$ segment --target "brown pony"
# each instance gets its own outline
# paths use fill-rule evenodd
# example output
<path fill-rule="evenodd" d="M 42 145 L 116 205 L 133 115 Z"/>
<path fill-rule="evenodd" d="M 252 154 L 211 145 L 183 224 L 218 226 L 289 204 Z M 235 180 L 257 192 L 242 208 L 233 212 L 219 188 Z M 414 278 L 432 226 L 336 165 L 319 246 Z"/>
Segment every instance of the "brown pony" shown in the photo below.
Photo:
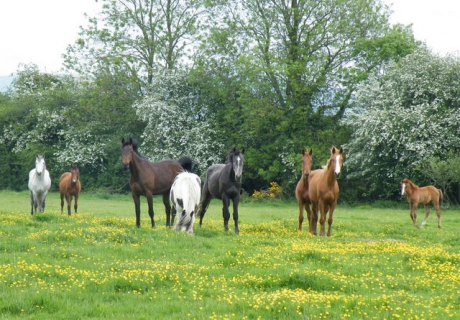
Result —
<path fill-rule="evenodd" d="M 72 196 L 75 199 L 74 206 L 75 213 L 77 213 L 78 204 L 78 200 L 79 194 L 81 190 L 81 184 L 79 178 L 79 168 L 77 164 L 71 164 L 71 171 L 63 173 L 60 178 L 59 186 L 61 202 L 61 213 L 63 213 L 64 200 L 64 196 L 67 203 L 68 215 L 69 217 L 71 214 L 71 210 Z"/>
<path fill-rule="evenodd" d="M 311 234 L 317 235 L 318 210 L 319 210 L 321 215 L 320 222 L 321 228 L 320 235 L 325 237 L 325 224 L 327 213 L 329 212 L 327 237 L 331 235 L 331 228 L 333 221 L 333 214 L 336 207 L 339 193 L 339 187 L 336 178 L 340 175 L 343 158 L 343 148 L 338 149 L 332 147 L 330 156 L 325 167 L 323 169 L 315 170 L 309 175 L 309 195 L 312 206 L 312 211 L 311 218 L 309 221 Z"/>
<path fill-rule="evenodd" d="M 123 139 L 121 141 L 122 161 L 124 166 L 130 169 L 130 178 L 129 182 L 135 206 L 136 222 L 136 226 L 140 228 L 140 195 L 145 196 L 147 199 L 149 213 L 152 227 L 155 227 L 153 204 L 153 195 L 162 195 L 166 213 L 166 226 L 170 226 L 171 216 L 171 207 L 169 197 L 171 187 L 178 173 L 183 172 L 184 168 L 191 169 L 192 163 L 191 159 L 187 157 L 182 157 L 179 161 L 171 160 L 164 160 L 157 162 L 152 162 L 137 152 L 137 142 L 131 138 L 128 142 Z"/>
<path fill-rule="evenodd" d="M 435 209 L 438 219 L 438 228 L 441 228 L 441 214 L 440 210 L 439 203 L 443 201 L 443 195 L 442 190 L 432 186 L 419 187 L 412 182 L 408 179 L 402 179 L 401 182 L 401 195 L 405 194 L 408 202 L 410 206 L 410 215 L 413 222 L 414 226 L 418 228 L 416 222 L 417 214 L 417 210 L 419 203 L 424 204 L 425 210 L 425 217 L 420 226 L 421 229 L 425 225 L 429 215 L 430 211 L 428 205 L 431 201 Z"/>
<path fill-rule="evenodd" d="M 303 230 L 302 229 L 302 225 L 304 220 L 304 208 L 307 212 L 307 217 L 309 222 L 311 219 L 311 211 L 310 204 L 311 204 L 308 192 L 309 188 L 308 179 L 311 172 L 312 160 L 312 148 L 307 153 L 304 147 L 301 152 L 302 152 L 302 174 L 300 179 L 297 184 L 295 192 L 295 196 L 297 200 L 299 208 L 299 231 Z"/>

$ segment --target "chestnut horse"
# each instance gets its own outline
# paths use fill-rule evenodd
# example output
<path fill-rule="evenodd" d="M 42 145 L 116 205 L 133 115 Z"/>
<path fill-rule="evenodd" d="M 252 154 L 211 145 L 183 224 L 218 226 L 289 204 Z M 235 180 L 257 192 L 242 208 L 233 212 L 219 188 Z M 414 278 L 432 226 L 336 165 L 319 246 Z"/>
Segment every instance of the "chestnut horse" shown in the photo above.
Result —
<path fill-rule="evenodd" d="M 412 182 L 408 179 L 402 179 L 401 182 L 401 195 L 405 194 L 408 202 L 410 206 L 410 215 L 413 222 L 414 226 L 418 228 L 416 223 L 417 213 L 417 209 L 419 204 L 423 204 L 425 208 L 425 217 L 420 226 L 421 229 L 425 225 L 429 215 L 430 211 L 428 205 L 431 201 L 432 202 L 437 214 L 438 220 L 438 228 L 441 228 L 441 215 L 439 203 L 443 201 L 443 195 L 442 190 L 432 186 L 419 187 Z"/>
<path fill-rule="evenodd" d="M 81 184 L 79 178 L 79 168 L 76 163 L 71 165 L 71 171 L 63 173 L 60 178 L 59 186 L 61 203 L 61 214 L 63 213 L 64 197 L 65 197 L 67 204 L 67 208 L 68 216 L 72 215 L 71 214 L 71 210 L 72 196 L 75 200 L 74 205 L 74 210 L 76 214 L 77 212 L 78 204 L 78 200 L 79 194 L 81 190 Z"/>
<path fill-rule="evenodd" d="M 307 153 L 304 147 L 301 152 L 302 152 L 302 174 L 300 179 L 297 184 L 295 191 L 295 196 L 297 200 L 299 208 L 299 231 L 303 230 L 302 229 L 302 225 L 304 220 L 304 208 L 307 212 L 307 217 L 309 222 L 311 219 L 311 211 L 310 204 L 311 204 L 308 192 L 309 192 L 309 188 L 308 179 L 311 172 L 312 160 L 312 148 Z"/>
<path fill-rule="evenodd" d="M 328 229 L 327 236 L 331 236 L 331 228 L 333 221 L 333 214 L 336 207 L 339 193 L 339 186 L 336 177 L 340 176 L 343 159 L 343 148 L 338 149 L 332 147 L 330 156 L 325 167 L 323 169 L 315 170 L 309 175 L 309 195 L 312 206 L 312 211 L 311 218 L 309 222 L 310 226 L 310 232 L 317 236 L 318 209 L 321 215 L 320 220 L 321 230 L 320 235 L 325 237 L 325 225 L 326 217 L 329 211 L 328 224 Z"/>
<path fill-rule="evenodd" d="M 244 147 L 241 151 L 234 147 L 229 151 L 227 164 L 214 164 L 207 169 L 205 181 L 202 190 L 202 197 L 199 212 L 200 221 L 199 223 L 201 228 L 203 218 L 210 202 L 213 197 L 222 200 L 223 207 L 222 211 L 223 215 L 225 231 L 228 231 L 228 222 L 230 218 L 230 212 L 229 210 L 230 200 L 232 200 L 233 206 L 233 217 L 235 229 L 235 233 L 239 235 L 238 218 L 238 207 L 242 184 L 242 175 L 244 160 Z"/>
<path fill-rule="evenodd" d="M 129 182 L 135 206 L 136 226 L 140 228 L 140 195 L 146 197 L 148 205 L 148 209 L 152 227 L 155 227 L 153 204 L 153 195 L 162 195 L 166 213 L 166 226 L 170 226 L 171 216 L 171 207 L 169 197 L 171 187 L 178 173 L 183 172 L 185 168 L 191 168 L 192 159 L 186 157 L 181 157 L 180 161 L 170 160 L 164 160 L 156 162 L 151 162 L 137 151 L 137 142 L 131 138 L 126 142 L 123 137 L 121 141 L 122 161 L 123 165 L 130 170 L 130 178 Z"/>

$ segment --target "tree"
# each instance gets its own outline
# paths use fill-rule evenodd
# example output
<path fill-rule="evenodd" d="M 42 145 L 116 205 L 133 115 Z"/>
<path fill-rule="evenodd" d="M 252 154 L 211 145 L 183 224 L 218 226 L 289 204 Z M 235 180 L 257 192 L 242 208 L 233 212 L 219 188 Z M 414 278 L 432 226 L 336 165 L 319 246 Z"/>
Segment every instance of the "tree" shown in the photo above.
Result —
<path fill-rule="evenodd" d="M 389 10 L 378 0 L 352 1 L 291 0 L 287 1 L 263 0 L 233 0 L 220 2 L 211 16 L 214 23 L 208 33 L 197 61 L 197 69 L 200 79 L 209 79 L 216 102 L 211 108 L 229 131 L 227 136 L 250 146 L 253 151 L 246 154 L 247 176 L 257 184 L 270 181 L 284 181 L 283 188 L 289 185 L 293 188 L 292 174 L 300 169 L 294 160 L 303 146 L 314 147 L 315 162 L 322 163 L 328 158 L 330 146 L 347 142 L 349 131 L 338 123 L 350 106 L 350 99 L 358 83 L 379 70 L 389 59 L 397 59 L 413 51 L 417 44 L 409 27 L 398 26 L 390 27 L 388 20 Z"/>
<path fill-rule="evenodd" d="M 187 76 L 184 72 L 176 71 L 165 71 L 155 75 L 150 92 L 140 101 L 132 105 L 140 119 L 145 122 L 146 126 L 142 135 L 143 140 L 142 151 L 153 161 L 158 161 L 164 159 L 178 159 L 184 155 L 191 157 L 203 173 L 207 167 L 214 163 L 218 163 L 224 160 L 222 156 L 226 151 L 217 131 L 212 128 L 210 124 L 211 118 L 202 116 L 207 112 L 207 106 L 200 104 L 199 92 L 192 87 L 187 80 Z"/>
<path fill-rule="evenodd" d="M 173 69 L 186 62 L 198 32 L 203 11 L 203 0 L 102 0 L 103 4 L 99 17 L 89 17 L 89 27 L 81 29 L 80 37 L 75 44 L 68 47 L 65 57 L 65 66 L 69 69 L 88 75 L 104 73 L 113 75 L 123 74 L 128 83 L 137 85 L 139 91 L 152 83 L 155 70 L 164 68 Z"/>
<path fill-rule="evenodd" d="M 460 93 L 458 89 L 460 82 L 460 59 L 456 57 L 439 57 L 425 49 L 421 49 L 397 62 L 390 64 L 383 74 L 373 76 L 359 86 L 356 96 L 354 110 L 343 120 L 343 124 L 350 126 L 353 132 L 351 141 L 346 145 L 349 155 L 347 165 L 351 176 L 364 180 L 372 191 L 386 199 L 395 194 L 400 179 L 406 177 L 416 181 L 423 181 L 417 167 L 426 159 L 433 157 L 445 160 L 449 155 L 448 151 L 458 152 L 460 143 L 460 112 Z"/>

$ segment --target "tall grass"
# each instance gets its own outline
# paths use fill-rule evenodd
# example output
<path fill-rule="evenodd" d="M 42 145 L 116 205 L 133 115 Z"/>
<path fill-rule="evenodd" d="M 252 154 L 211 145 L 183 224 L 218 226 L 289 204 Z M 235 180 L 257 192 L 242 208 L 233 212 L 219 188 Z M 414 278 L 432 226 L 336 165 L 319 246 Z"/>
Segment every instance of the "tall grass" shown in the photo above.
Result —
<path fill-rule="evenodd" d="M 160 199 L 154 199 L 157 228 L 151 229 L 144 198 L 142 205 L 141 228 L 135 228 L 134 205 L 130 196 L 104 196 L 82 194 L 78 214 L 68 217 L 60 212 L 59 195 L 55 193 L 48 195 L 45 213 L 31 216 L 27 193 L 0 192 L 0 317 L 7 319 L 314 319 L 458 319 L 460 308 L 459 236 L 460 218 L 458 210 L 443 210 L 443 228 L 438 230 L 434 212 L 423 230 L 412 227 L 408 209 L 388 209 L 365 206 L 359 208 L 337 207 L 331 238 L 314 237 L 305 232 L 297 232 L 297 207 L 296 203 L 241 203 L 240 208 L 240 235 L 224 232 L 220 202 L 212 201 L 201 227 L 195 226 L 194 237 L 165 228 L 165 214 Z"/>

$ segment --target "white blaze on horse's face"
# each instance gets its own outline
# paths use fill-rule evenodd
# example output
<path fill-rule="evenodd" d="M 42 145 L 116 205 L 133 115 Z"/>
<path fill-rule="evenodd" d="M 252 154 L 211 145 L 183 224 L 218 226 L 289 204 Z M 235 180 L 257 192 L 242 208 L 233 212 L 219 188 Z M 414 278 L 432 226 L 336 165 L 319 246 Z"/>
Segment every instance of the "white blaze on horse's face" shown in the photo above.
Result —
<path fill-rule="evenodd" d="M 335 167 L 334 172 L 336 176 L 339 176 L 341 172 L 342 162 L 342 158 L 341 154 L 339 154 L 335 156 Z"/>
<path fill-rule="evenodd" d="M 402 183 L 401 186 L 401 195 L 404 195 L 405 193 L 405 183 Z"/>
<path fill-rule="evenodd" d="M 238 181 L 240 181 L 242 177 L 243 165 L 243 158 L 240 156 L 236 156 L 235 158 L 234 156 L 233 167 L 235 174 L 235 179 Z"/>

